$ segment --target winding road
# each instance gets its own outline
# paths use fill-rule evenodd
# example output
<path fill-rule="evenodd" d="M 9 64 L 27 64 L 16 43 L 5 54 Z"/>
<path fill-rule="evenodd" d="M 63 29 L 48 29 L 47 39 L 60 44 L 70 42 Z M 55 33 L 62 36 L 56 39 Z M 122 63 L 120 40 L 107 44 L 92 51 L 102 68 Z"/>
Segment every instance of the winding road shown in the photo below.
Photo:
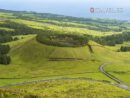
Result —
<path fill-rule="evenodd" d="M 104 81 L 99 80 L 95 80 L 87 78 L 50 78 L 48 79 L 34 80 L 30 81 L 22 82 L 11 84 L 6 85 L 2 86 L 0 86 L 0 88 L 6 88 L 14 86 L 17 86 L 30 84 L 37 83 L 46 82 L 60 80 L 83 80 L 97 82 L 102 82 Z M 103 82 L 107 84 L 110 84 L 107 82 Z"/>
<path fill-rule="evenodd" d="M 106 72 L 105 73 L 104 67 L 108 64 L 102 64 L 99 68 L 100 72 L 101 72 L 105 75 L 113 80 L 118 83 L 120 84 L 116 87 L 119 87 L 130 91 L 130 87 L 126 84 L 117 78 L 110 74 Z"/>
<path fill-rule="evenodd" d="M 22 85 L 35 83 L 46 82 L 54 80 L 87 80 L 87 81 L 90 79 L 84 78 L 51 78 L 49 79 L 45 79 L 37 80 L 27 81 L 29 82 L 25 81 L 27 82 L 22 82 L 18 83 L 10 84 L 2 86 L 0 86 L 0 88 L 4 88 L 14 86 Z M 99 67 L 99 71 L 111 79 L 118 83 L 118 85 L 114 84 L 111 85 L 127 90 L 130 91 L 130 87 L 126 84 L 117 78 L 110 74 L 105 71 L 104 68 L 107 64 L 103 64 Z M 96 81 L 100 82 L 102 81 L 95 80 L 89 80 L 91 81 Z M 108 84 L 110 84 L 109 82 Z"/>

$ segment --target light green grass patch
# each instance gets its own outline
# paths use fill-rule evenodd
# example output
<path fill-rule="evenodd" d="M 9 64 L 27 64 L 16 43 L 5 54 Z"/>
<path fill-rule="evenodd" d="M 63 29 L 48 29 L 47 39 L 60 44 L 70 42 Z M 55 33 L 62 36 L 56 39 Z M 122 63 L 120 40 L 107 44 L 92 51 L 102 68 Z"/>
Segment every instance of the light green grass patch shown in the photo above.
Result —
<path fill-rule="evenodd" d="M 56 81 L 51 81 L 40 83 L 36 83 L 32 84 L 24 85 L 13 87 L 11 87 L 14 91 L 21 92 L 24 94 L 31 94 L 36 96 L 48 98 L 66 98 L 64 97 L 71 98 L 129 98 L 130 96 L 130 92 L 123 90 L 119 88 L 115 87 L 111 85 L 106 84 L 99 82 L 90 81 L 80 80 L 60 80 Z M 9 88 L 8 88 L 9 91 L 11 89 Z"/>

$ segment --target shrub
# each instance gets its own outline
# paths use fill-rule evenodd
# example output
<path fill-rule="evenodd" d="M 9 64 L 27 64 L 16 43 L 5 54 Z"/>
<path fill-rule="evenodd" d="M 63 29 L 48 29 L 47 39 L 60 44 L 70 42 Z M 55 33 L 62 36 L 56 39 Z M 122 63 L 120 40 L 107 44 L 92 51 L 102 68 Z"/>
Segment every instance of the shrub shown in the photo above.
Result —
<path fill-rule="evenodd" d="M 120 49 L 120 51 L 125 52 L 130 51 L 130 47 L 126 46 L 121 46 Z"/>

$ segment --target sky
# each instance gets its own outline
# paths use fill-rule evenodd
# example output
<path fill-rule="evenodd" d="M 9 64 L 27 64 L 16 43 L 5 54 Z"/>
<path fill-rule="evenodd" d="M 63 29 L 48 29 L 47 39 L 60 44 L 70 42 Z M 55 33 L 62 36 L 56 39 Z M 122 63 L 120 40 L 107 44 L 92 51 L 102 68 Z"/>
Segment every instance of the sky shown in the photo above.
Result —
<path fill-rule="evenodd" d="M 106 18 L 121 19 L 126 20 L 130 19 L 130 0 L 0 0 L 0 9 L 14 10 L 21 11 L 34 11 L 44 13 L 52 13 L 64 15 L 71 16 L 81 17 L 90 18 Z M 90 10 L 90 9 L 94 10 L 92 13 Z"/>

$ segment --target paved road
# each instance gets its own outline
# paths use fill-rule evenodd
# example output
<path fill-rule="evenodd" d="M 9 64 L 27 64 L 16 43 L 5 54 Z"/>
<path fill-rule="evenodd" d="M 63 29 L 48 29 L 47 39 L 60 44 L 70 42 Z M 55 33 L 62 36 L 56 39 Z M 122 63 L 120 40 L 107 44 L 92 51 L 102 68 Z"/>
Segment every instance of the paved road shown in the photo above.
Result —
<path fill-rule="evenodd" d="M 99 68 L 100 72 L 101 72 L 105 75 L 118 83 L 119 83 L 118 87 L 125 89 L 130 91 L 130 87 L 126 84 L 117 78 L 110 74 L 104 71 L 104 67 L 108 64 L 102 64 Z"/>

